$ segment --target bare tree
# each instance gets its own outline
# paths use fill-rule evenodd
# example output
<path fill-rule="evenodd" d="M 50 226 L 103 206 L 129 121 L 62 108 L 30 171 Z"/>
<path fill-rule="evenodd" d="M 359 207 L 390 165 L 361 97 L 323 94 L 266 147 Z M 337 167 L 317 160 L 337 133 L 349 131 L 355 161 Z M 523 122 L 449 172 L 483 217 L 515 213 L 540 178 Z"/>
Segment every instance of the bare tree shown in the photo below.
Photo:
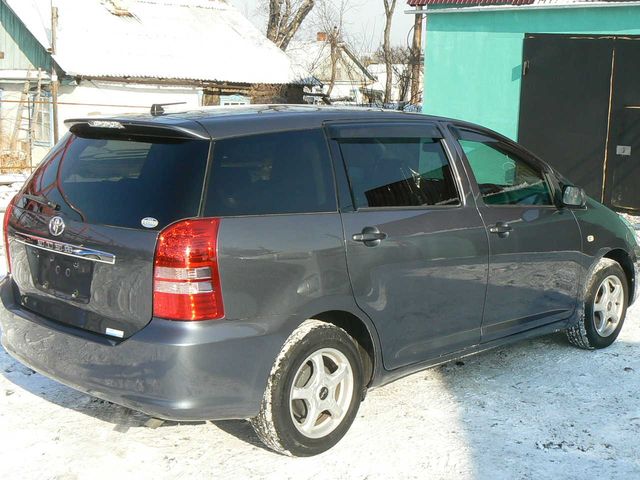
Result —
<path fill-rule="evenodd" d="M 305 19 L 312 10 L 315 4 L 315 0 L 269 0 L 269 13 L 266 36 L 280 48 L 285 51 L 294 36 L 299 29 Z"/>
<path fill-rule="evenodd" d="M 356 101 L 362 101 L 359 97 L 356 88 L 364 93 L 368 85 L 374 80 L 362 64 L 360 55 L 355 52 L 353 39 L 349 34 L 349 23 L 348 18 L 354 7 L 363 5 L 354 0 L 315 0 L 315 7 L 300 32 L 304 35 L 310 33 L 310 28 L 316 32 L 316 39 L 317 45 L 302 51 L 305 47 L 306 42 L 297 43 L 291 42 L 289 50 L 295 57 L 299 57 L 303 66 L 323 83 L 323 92 L 326 99 L 335 94 L 337 90 L 341 90 L 334 100 L 347 102 Z M 347 91 L 335 86 L 349 87 Z"/>
<path fill-rule="evenodd" d="M 412 63 L 412 51 L 407 48 L 399 47 L 393 49 L 392 62 L 393 60 L 393 72 L 395 81 L 395 85 L 398 90 L 398 100 L 401 104 L 407 101 L 408 94 L 410 93 L 410 88 L 412 75 L 412 71 L 411 67 Z"/>
<path fill-rule="evenodd" d="M 330 77 L 326 94 L 330 97 L 335 86 L 337 78 L 338 64 L 342 63 L 346 45 L 346 41 L 343 34 L 343 30 L 345 25 L 345 16 L 351 7 L 349 0 L 341 0 L 337 1 L 327 0 L 320 0 L 317 11 L 315 15 L 315 24 L 318 30 L 326 35 L 326 43 L 330 51 Z"/>
<path fill-rule="evenodd" d="M 402 103 L 407 101 L 407 98 L 410 92 L 412 68 L 412 50 L 407 47 L 395 46 L 397 47 L 391 47 L 386 51 L 382 48 L 373 54 L 370 61 L 374 63 L 386 63 L 388 60 L 392 68 L 392 76 L 387 75 L 387 85 L 391 77 L 391 90 L 389 96 L 384 102 L 389 103 L 397 100 L 401 105 L 398 106 L 403 107 Z M 397 99 L 393 95 L 393 90 L 394 86 L 397 90 Z"/>
<path fill-rule="evenodd" d="M 383 0 L 386 20 L 385 25 L 383 41 L 383 50 L 386 68 L 386 79 L 384 99 L 384 103 L 389 103 L 391 99 L 391 95 L 393 83 L 393 65 L 391 55 L 390 36 L 393 16 L 396 5 L 396 0 Z"/>

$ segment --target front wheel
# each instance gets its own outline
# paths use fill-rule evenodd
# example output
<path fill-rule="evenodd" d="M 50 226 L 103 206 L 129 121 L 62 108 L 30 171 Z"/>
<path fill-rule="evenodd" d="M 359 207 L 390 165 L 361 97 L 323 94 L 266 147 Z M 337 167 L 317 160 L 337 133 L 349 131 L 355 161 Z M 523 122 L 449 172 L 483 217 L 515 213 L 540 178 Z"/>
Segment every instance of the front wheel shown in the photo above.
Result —
<path fill-rule="evenodd" d="M 588 286 L 585 299 L 584 318 L 576 325 L 567 330 L 567 335 L 570 342 L 578 347 L 591 350 L 607 348 L 615 342 L 619 335 L 624 323 L 628 302 L 628 285 L 626 276 L 620 265 L 614 261 L 605 258 L 598 264 L 593 273 Z"/>
<path fill-rule="evenodd" d="M 271 371 L 260 412 L 251 422 L 259 438 L 269 447 L 281 453 L 296 456 L 309 456 L 319 454 L 335 445 L 347 432 L 358 411 L 363 387 L 363 369 L 356 342 L 342 329 L 330 324 L 316 320 L 306 320 L 287 340 Z"/>

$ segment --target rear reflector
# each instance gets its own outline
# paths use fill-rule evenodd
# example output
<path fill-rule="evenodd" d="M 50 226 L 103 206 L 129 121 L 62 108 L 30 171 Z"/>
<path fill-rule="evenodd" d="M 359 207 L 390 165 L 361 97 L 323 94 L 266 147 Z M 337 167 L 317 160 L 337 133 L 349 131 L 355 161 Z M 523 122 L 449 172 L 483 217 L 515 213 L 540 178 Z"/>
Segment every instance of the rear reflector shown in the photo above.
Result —
<path fill-rule="evenodd" d="M 154 316 L 174 320 L 200 320 L 219 319 L 224 317 L 224 312 L 217 258 L 217 239 L 220 219 L 204 219 L 186 220 L 171 225 L 161 232 L 156 249 L 154 265 L 154 287 L 153 302 Z"/>
<path fill-rule="evenodd" d="M 12 213 L 16 196 L 14 196 L 7 206 L 4 214 L 3 223 L 3 236 L 7 266 L 7 272 L 11 274 L 11 265 L 10 252 L 8 240 L 8 229 L 9 223 Z"/>

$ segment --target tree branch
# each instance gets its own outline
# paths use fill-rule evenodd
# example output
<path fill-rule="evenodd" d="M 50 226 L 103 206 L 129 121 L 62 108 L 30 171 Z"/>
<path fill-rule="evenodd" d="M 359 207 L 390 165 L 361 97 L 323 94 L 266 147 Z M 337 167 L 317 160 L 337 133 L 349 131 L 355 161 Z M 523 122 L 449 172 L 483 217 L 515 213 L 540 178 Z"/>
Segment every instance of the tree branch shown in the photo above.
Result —
<path fill-rule="evenodd" d="M 275 43 L 278 38 L 281 18 L 282 0 L 269 0 L 269 16 L 267 26 L 267 30 L 266 34 L 267 38 Z"/>
<path fill-rule="evenodd" d="M 313 8 L 316 0 L 305 0 L 300 6 L 293 16 L 291 22 L 286 25 L 283 25 L 277 44 L 282 50 L 286 50 L 290 42 L 300 27 L 302 23 Z"/>

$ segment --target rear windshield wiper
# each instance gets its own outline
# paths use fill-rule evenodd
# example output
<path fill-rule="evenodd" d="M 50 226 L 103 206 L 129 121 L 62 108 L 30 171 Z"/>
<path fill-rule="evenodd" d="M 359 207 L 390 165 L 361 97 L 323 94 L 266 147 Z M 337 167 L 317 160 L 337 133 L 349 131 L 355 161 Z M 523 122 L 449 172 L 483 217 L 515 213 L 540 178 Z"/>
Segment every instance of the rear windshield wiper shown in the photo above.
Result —
<path fill-rule="evenodd" d="M 57 204 L 48 200 L 48 199 L 43 196 L 27 194 L 26 193 L 22 196 L 27 199 L 44 205 L 55 210 L 60 210 L 60 205 Z"/>

